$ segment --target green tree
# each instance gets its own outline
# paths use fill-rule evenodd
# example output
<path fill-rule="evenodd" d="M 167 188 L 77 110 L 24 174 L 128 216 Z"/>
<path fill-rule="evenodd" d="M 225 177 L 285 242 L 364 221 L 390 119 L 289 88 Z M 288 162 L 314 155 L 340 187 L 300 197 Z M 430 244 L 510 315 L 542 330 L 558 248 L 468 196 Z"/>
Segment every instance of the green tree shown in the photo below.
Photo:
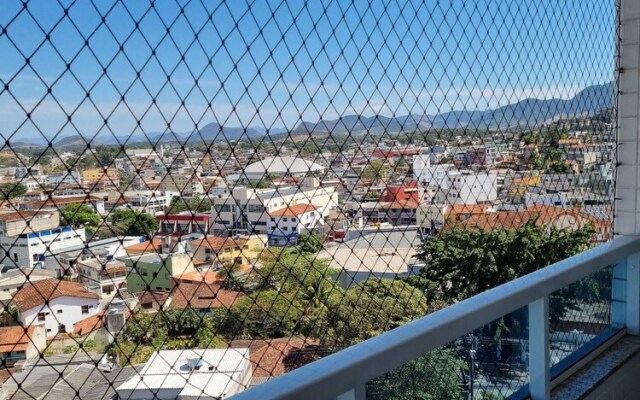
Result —
<path fill-rule="evenodd" d="M 390 371 L 384 375 L 377 378 L 368 383 L 366 389 L 366 398 L 372 400 L 402 400 L 406 399 L 427 400 L 458 400 L 462 399 L 460 391 L 458 372 L 465 364 L 462 360 L 458 359 L 451 350 L 437 350 Z"/>
<path fill-rule="evenodd" d="M 427 313 L 427 300 L 421 291 L 400 280 L 371 278 L 346 291 L 345 295 L 335 299 L 336 302 L 329 307 L 331 311 L 327 317 L 327 328 L 318 334 L 328 346 L 349 346 L 398 327 L 423 316 Z"/>
<path fill-rule="evenodd" d="M 4 183 L 0 184 L 0 200 L 5 200 L 23 196 L 27 192 L 27 188 L 23 184 L 15 182 L 17 183 Z"/>
<path fill-rule="evenodd" d="M 113 226 L 125 230 L 117 234 L 138 235 L 145 235 L 150 238 L 158 229 L 158 223 L 152 215 L 128 209 L 118 209 L 111 214 L 111 222 Z"/>
<path fill-rule="evenodd" d="M 231 337 L 243 336 L 249 338 L 276 338 L 294 335 L 298 333 L 303 313 L 303 307 L 293 294 L 271 290 L 261 290 L 250 296 L 246 296 L 238 300 L 230 310 L 230 314 L 223 325 L 223 330 Z"/>
<path fill-rule="evenodd" d="M 223 348 L 226 342 L 217 335 L 218 328 L 211 317 L 203 317 L 197 331 L 190 342 L 190 348 L 198 348 L 202 349 L 213 348 Z"/>
<path fill-rule="evenodd" d="M 426 240 L 421 244 L 418 258 L 428 264 L 417 276 L 408 278 L 408 282 L 428 293 L 439 293 L 446 302 L 458 301 L 482 292 L 571 256 L 588 248 L 593 231 L 590 226 L 572 231 L 561 230 L 551 226 L 537 226 L 534 220 L 516 230 L 498 229 L 489 231 L 472 229 L 455 228 L 440 235 Z"/>
<path fill-rule="evenodd" d="M 299 235 L 298 239 L 297 246 L 302 252 L 307 253 L 316 253 L 321 250 L 322 250 L 323 246 L 323 239 L 321 235 L 314 233 L 310 233 L 304 234 Z"/>
<path fill-rule="evenodd" d="M 61 214 L 63 223 L 75 227 L 83 226 L 92 232 L 94 228 L 100 224 L 101 219 L 99 215 L 95 213 L 93 208 L 87 204 L 70 204 L 63 209 Z"/>

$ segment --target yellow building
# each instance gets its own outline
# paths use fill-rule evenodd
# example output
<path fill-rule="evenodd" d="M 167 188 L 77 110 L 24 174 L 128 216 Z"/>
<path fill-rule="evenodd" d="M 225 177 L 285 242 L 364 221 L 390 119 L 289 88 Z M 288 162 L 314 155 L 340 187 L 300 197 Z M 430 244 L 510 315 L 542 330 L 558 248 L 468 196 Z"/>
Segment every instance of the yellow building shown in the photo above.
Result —
<path fill-rule="evenodd" d="M 83 171 L 82 174 L 83 182 L 88 183 L 94 183 L 104 178 L 107 178 L 116 182 L 119 180 L 119 176 L 118 172 L 114 169 L 90 168 Z"/>
<path fill-rule="evenodd" d="M 238 264 L 249 264 L 255 261 L 260 255 L 265 248 L 266 239 L 266 235 L 243 235 L 234 237 L 222 237 L 210 236 L 200 240 L 195 240 L 191 242 L 191 252 L 194 259 L 209 261 L 213 263 L 224 264 L 231 262 Z"/>

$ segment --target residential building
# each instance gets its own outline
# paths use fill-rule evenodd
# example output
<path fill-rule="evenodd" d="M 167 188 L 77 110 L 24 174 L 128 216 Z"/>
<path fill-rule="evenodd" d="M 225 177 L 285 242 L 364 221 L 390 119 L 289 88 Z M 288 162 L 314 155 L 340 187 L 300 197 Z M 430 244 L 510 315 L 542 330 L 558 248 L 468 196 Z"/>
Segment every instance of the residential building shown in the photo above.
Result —
<path fill-rule="evenodd" d="M 489 146 L 473 146 L 466 151 L 466 157 L 465 161 L 468 166 L 473 166 L 486 167 L 491 166 L 495 164 L 500 155 L 499 151 L 497 147 Z"/>
<path fill-rule="evenodd" d="M 75 229 L 68 226 L 64 226 L 40 231 L 8 236 L 6 234 L 0 235 L 0 260 L 6 267 L 21 268 L 26 268 L 43 267 L 45 258 L 51 254 L 64 252 L 67 249 L 85 245 L 86 240 L 84 227 Z"/>
<path fill-rule="evenodd" d="M 65 172 L 58 174 L 48 175 L 46 180 L 46 184 L 53 186 L 63 184 L 79 184 L 79 185 L 83 183 L 83 179 L 81 174 L 77 171 L 68 171 L 70 172 Z"/>
<path fill-rule="evenodd" d="M 449 171 L 448 178 L 451 185 L 447 193 L 447 199 L 450 204 L 469 204 L 488 203 L 497 200 L 497 174 L 495 171 L 483 172 L 461 171 Z"/>
<path fill-rule="evenodd" d="M 156 219 L 159 224 L 158 234 L 170 234 L 179 236 L 193 234 L 191 233 L 208 234 L 210 230 L 210 218 L 209 214 L 195 213 L 188 211 L 177 214 L 161 215 L 156 215 Z"/>
<path fill-rule="evenodd" d="M 77 269 L 80 281 L 91 291 L 95 292 L 102 298 L 111 298 L 119 292 L 127 290 L 127 273 L 125 264 L 119 260 L 110 260 L 104 259 L 92 258 L 84 260 L 78 262 Z"/>
<path fill-rule="evenodd" d="M 282 208 L 268 212 L 269 219 L 267 222 L 269 245 L 276 246 L 292 246 L 296 245 L 300 234 L 311 232 L 324 225 L 324 217 L 314 205 L 310 204 L 299 203 L 292 206 L 286 206 Z"/>
<path fill-rule="evenodd" d="M 95 183 L 104 179 L 111 180 L 118 183 L 120 177 L 118 173 L 115 169 L 109 168 L 89 168 L 82 171 L 82 181 L 88 183 Z"/>
<path fill-rule="evenodd" d="M 59 196 L 37 201 L 24 202 L 20 204 L 20 210 L 36 210 L 34 211 L 49 210 L 56 211 L 61 210 L 67 206 L 75 204 L 85 204 L 92 207 L 97 214 L 105 215 L 104 199 L 95 196 L 87 195 L 80 195 L 78 196 Z M 84 192 L 83 188 L 80 192 Z"/>
<path fill-rule="evenodd" d="M 124 196 L 132 209 L 148 213 L 154 215 L 159 212 L 164 212 L 165 209 L 169 207 L 174 196 L 179 196 L 180 194 L 176 192 L 161 190 L 141 190 L 139 191 L 127 191 L 123 193 L 115 192 L 110 192 L 108 198 L 113 199 L 121 198 Z"/>
<path fill-rule="evenodd" d="M 216 231 L 246 232 L 251 233 L 268 234 L 270 230 L 267 225 L 270 220 L 269 213 L 298 204 L 312 204 L 323 219 L 328 216 L 331 208 L 338 206 L 338 195 L 335 186 L 321 187 L 315 182 L 306 181 L 314 186 L 289 186 L 265 189 L 254 189 L 243 187 L 237 187 L 233 189 L 232 193 L 215 198 L 211 214 L 211 227 Z"/>
<path fill-rule="evenodd" d="M 437 204 L 424 203 L 419 205 L 416 211 L 416 223 L 423 233 L 434 234 L 442 229 L 445 223 L 445 216 L 448 210 L 451 206 L 445 203 Z"/>
<path fill-rule="evenodd" d="M 262 253 L 266 247 L 267 239 L 267 235 L 238 235 L 231 237 L 225 237 L 209 236 L 204 238 L 191 241 L 190 252 L 194 259 L 207 261 L 213 264 L 222 265 L 229 263 L 242 264 L 253 264 Z"/>
<path fill-rule="evenodd" d="M 0 236 L 10 237 L 51 229 L 57 228 L 60 223 L 59 212 L 55 211 L 23 211 L 19 212 L 14 212 L 0 213 Z"/>
<path fill-rule="evenodd" d="M 249 348 L 241 348 L 231 349 L 222 349 L 159 350 L 154 353 L 139 373 L 116 388 L 117 396 L 122 399 L 150 400 L 157 399 L 163 400 L 174 399 L 196 399 L 210 400 L 225 399 L 248 388 L 252 377 L 252 367 Z"/>
<path fill-rule="evenodd" d="M 413 176 L 414 180 L 421 183 L 423 187 L 439 187 L 446 189 L 449 187 L 448 172 L 455 167 L 451 164 L 432 164 L 429 156 L 422 154 L 414 156 L 413 162 Z"/>
<path fill-rule="evenodd" d="M 35 324 L 44 323 L 47 337 L 54 336 L 60 333 L 73 333 L 75 323 L 97 312 L 99 303 L 99 296 L 88 290 L 80 283 L 54 279 L 49 279 L 36 282 L 17 291 L 13 296 L 13 301 L 18 311 L 20 321 L 23 327 Z"/>
<path fill-rule="evenodd" d="M 54 271 L 59 279 L 65 276 L 71 279 L 78 278 L 78 263 L 83 260 L 94 259 L 111 260 L 117 257 L 127 256 L 128 252 L 124 249 L 144 241 L 144 237 L 132 236 L 122 236 L 93 241 L 72 246 L 45 254 L 43 265 L 45 269 Z"/>
<path fill-rule="evenodd" d="M 0 275 L 0 312 L 4 310 L 11 302 L 13 293 L 24 287 L 26 285 L 42 280 L 56 278 L 56 272 L 43 269 L 23 268 L 21 269 L 14 269 L 4 272 Z"/>
<path fill-rule="evenodd" d="M 0 362 L 4 366 L 12 366 L 21 361 L 38 359 L 46 347 L 46 333 L 44 324 L 34 324 L 26 327 L 18 326 L 0 327 Z"/>
<path fill-rule="evenodd" d="M 127 270 L 127 285 L 128 291 L 134 293 L 146 291 L 170 291 L 173 287 L 173 277 L 177 277 L 186 272 L 192 272 L 195 270 L 191 255 L 184 253 L 177 253 L 167 254 L 149 253 L 120 259 L 125 263 Z"/>

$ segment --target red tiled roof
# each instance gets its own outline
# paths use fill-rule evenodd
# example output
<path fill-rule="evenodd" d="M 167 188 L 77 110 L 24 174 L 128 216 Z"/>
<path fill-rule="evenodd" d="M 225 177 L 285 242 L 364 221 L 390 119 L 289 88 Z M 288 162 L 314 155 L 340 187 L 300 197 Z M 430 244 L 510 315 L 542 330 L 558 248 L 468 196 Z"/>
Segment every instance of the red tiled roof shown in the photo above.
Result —
<path fill-rule="evenodd" d="M 91 202 L 101 201 L 102 199 L 95 196 L 88 195 L 84 196 L 75 196 L 56 198 L 38 201 L 26 202 L 22 204 L 33 206 L 34 209 L 39 209 L 43 207 L 51 206 L 55 206 L 57 207 L 72 204 Z"/>
<path fill-rule="evenodd" d="M 89 291 L 81 284 L 76 282 L 72 282 L 55 279 L 46 279 L 34 283 L 21 289 L 13 294 L 13 300 L 20 311 L 25 311 L 43 304 L 47 301 L 63 296 L 96 299 L 100 297 L 96 294 Z"/>
<path fill-rule="evenodd" d="M 317 340 L 308 338 L 277 338 L 279 339 L 257 340 L 235 340 L 229 343 L 229 347 L 234 348 L 250 348 L 250 358 L 253 365 L 253 375 L 263 377 L 276 377 L 304 365 L 322 358 L 325 354 L 318 346 L 319 342 Z"/>
<path fill-rule="evenodd" d="M 214 252 L 218 252 L 222 249 L 228 247 L 243 247 L 247 243 L 247 239 L 243 238 L 235 239 L 237 238 L 231 237 L 207 236 L 206 238 L 198 240 L 191 241 L 191 248 L 195 250 L 201 248 L 208 248 L 214 251 Z"/>
<path fill-rule="evenodd" d="M 0 221 L 5 221 L 24 220 L 37 215 L 39 216 L 48 215 L 52 215 L 54 212 L 25 210 L 26 211 L 1 213 L 0 216 Z"/>
<path fill-rule="evenodd" d="M 297 205 L 290 206 L 267 213 L 270 217 L 294 217 L 309 212 L 318 210 L 315 206 L 311 204 L 295 204 Z"/>
<path fill-rule="evenodd" d="M 157 253 L 161 253 L 162 243 L 162 239 L 157 239 L 155 238 L 150 241 L 146 241 L 129 246 L 125 247 L 125 251 L 129 254 Z"/>
<path fill-rule="evenodd" d="M 228 309 L 240 298 L 245 296 L 240 292 L 222 289 L 220 283 L 208 285 L 202 282 L 196 283 L 180 282 L 176 287 L 169 307 L 175 309 L 182 309 L 187 308 L 200 309 L 224 307 Z"/>
<path fill-rule="evenodd" d="M 73 333 L 77 335 L 85 335 L 98 329 L 102 327 L 106 321 L 105 314 L 106 316 L 106 311 L 104 310 L 77 322 L 74 325 L 74 329 Z"/>
<path fill-rule="evenodd" d="M 33 335 L 36 327 L 31 325 L 27 329 L 21 326 L 1 327 L 0 330 L 0 353 L 5 353 L 15 351 L 26 351 L 31 342 L 31 338 Z"/>
<path fill-rule="evenodd" d="M 219 275 L 216 271 L 212 270 L 208 270 L 205 272 L 195 271 L 191 272 L 187 272 L 175 277 L 173 279 L 189 282 L 203 282 L 207 284 L 212 284 L 215 282 L 219 282 L 224 281 L 224 278 Z"/>

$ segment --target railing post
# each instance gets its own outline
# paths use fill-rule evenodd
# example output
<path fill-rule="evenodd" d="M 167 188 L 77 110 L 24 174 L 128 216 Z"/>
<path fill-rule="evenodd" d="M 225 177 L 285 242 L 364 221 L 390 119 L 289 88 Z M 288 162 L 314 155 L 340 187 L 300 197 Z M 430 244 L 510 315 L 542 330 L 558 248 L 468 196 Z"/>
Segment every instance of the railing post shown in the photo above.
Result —
<path fill-rule="evenodd" d="M 626 322 L 627 332 L 632 335 L 640 335 L 640 252 L 627 257 L 626 263 Z"/>
<path fill-rule="evenodd" d="M 546 400 L 550 398 L 550 377 L 549 334 L 549 296 L 545 296 L 529 304 L 528 308 L 529 312 L 529 385 L 531 398 L 534 400 Z"/>
<path fill-rule="evenodd" d="M 619 328 L 626 327 L 628 334 L 635 335 L 640 335 L 640 252 L 627 257 L 613 267 L 612 286 L 612 296 L 611 311 L 612 327 Z"/>
<path fill-rule="evenodd" d="M 365 385 L 359 385 L 348 391 L 337 396 L 336 400 L 366 400 L 366 390 Z"/>

